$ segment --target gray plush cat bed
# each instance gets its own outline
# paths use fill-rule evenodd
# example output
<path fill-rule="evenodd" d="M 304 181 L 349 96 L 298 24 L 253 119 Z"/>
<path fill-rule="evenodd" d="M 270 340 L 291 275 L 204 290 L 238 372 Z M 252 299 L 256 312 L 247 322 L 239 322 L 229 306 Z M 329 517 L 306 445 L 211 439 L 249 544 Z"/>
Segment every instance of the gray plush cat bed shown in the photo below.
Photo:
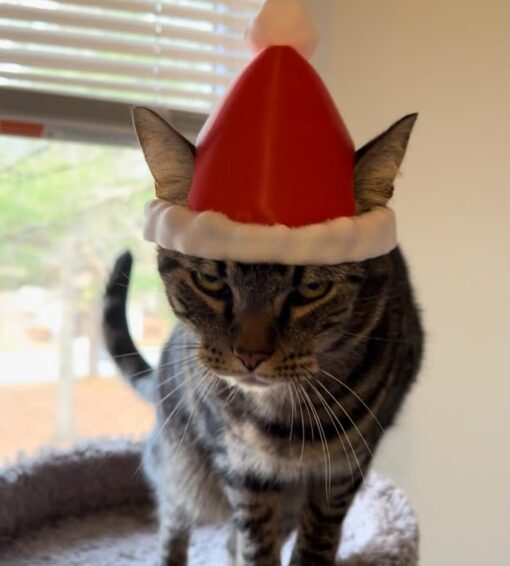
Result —
<path fill-rule="evenodd" d="M 0 470 L 0 564 L 23 566 L 53 565 L 58 566 L 99 565 L 103 566 L 152 565 L 156 563 L 156 529 L 149 491 L 140 472 L 140 444 L 126 441 L 103 441 L 66 451 L 51 451 Z M 342 546 L 339 553 L 339 563 L 343 566 L 415 566 L 418 561 L 418 529 L 416 517 L 402 492 L 389 481 L 372 472 L 359 493 L 346 521 Z M 224 529 L 209 527 L 198 530 L 194 535 L 190 552 L 190 566 L 222 566 L 227 563 L 224 548 L 226 534 Z M 288 543 L 284 551 L 284 564 L 290 550 Z"/>

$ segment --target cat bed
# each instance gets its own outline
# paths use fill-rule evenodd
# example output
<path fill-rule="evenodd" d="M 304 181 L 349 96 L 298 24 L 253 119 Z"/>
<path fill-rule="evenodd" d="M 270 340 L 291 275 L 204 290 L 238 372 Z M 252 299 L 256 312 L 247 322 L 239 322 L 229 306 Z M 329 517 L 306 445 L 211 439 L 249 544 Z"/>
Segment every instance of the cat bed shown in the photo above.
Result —
<path fill-rule="evenodd" d="M 98 564 L 105 566 L 152 565 L 156 563 L 156 525 L 151 496 L 140 469 L 140 443 L 104 440 L 66 450 L 53 450 L 45 452 L 34 458 L 22 458 L 16 463 L 0 470 L 0 563 L 15 566 L 85 566 Z M 344 566 L 415 566 L 418 562 L 418 527 L 416 518 L 403 493 L 388 480 L 372 472 L 357 497 L 346 520 L 338 564 Z M 190 566 L 224 566 L 227 562 L 225 549 L 226 531 L 224 527 L 203 527 L 194 533 L 190 550 Z M 284 565 L 288 559 L 292 540 L 284 548 Z"/>

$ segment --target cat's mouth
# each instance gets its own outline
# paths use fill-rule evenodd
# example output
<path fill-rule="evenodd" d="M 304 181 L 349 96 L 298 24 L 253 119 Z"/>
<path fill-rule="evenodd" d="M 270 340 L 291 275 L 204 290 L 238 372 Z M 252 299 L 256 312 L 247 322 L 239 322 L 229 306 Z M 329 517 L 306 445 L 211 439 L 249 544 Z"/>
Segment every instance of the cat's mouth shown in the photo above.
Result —
<path fill-rule="evenodd" d="M 234 367 L 232 368 L 210 368 L 219 378 L 225 380 L 232 386 L 250 389 L 262 389 L 289 384 L 289 382 L 299 382 L 307 380 L 319 370 L 317 361 L 308 359 L 301 364 L 296 363 L 292 371 L 287 365 L 282 368 L 278 367 L 275 372 L 272 372 L 270 367 L 262 367 L 252 371 L 243 371 L 239 368 Z"/>

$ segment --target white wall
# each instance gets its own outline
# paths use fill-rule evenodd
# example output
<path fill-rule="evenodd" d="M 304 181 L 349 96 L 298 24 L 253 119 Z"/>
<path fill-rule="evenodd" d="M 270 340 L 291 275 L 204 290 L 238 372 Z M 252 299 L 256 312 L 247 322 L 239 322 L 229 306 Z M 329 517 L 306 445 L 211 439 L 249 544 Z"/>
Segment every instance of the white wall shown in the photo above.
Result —
<path fill-rule="evenodd" d="M 400 239 L 411 265 L 428 332 L 428 352 L 424 368 L 396 428 L 387 436 L 376 465 L 404 487 L 419 513 L 422 532 L 422 566 L 497 566 L 510 563 L 510 264 L 510 2 L 502 0 L 308 0 L 324 37 L 315 62 L 331 89 L 358 146 L 406 113 L 419 110 L 420 116 L 397 189 L 395 204 L 399 219 Z"/>

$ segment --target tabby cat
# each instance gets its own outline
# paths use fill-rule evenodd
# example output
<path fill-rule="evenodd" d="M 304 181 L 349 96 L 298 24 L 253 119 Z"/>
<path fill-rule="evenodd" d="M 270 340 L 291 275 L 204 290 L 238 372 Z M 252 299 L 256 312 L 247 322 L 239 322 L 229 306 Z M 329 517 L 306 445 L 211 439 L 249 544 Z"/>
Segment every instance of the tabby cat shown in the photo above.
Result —
<path fill-rule="evenodd" d="M 290 530 L 298 529 L 290 564 L 333 566 L 341 537 L 342 522 L 366 474 L 383 433 L 393 421 L 419 369 L 424 338 L 404 258 L 398 248 L 387 255 L 362 262 L 323 267 L 250 264 L 207 260 L 158 249 L 158 267 L 170 305 L 180 321 L 163 350 L 159 369 L 153 370 L 136 350 L 128 331 L 125 308 L 132 258 L 128 252 L 118 259 L 105 295 L 104 332 L 109 351 L 132 386 L 155 405 L 157 424 L 145 450 L 144 469 L 156 495 L 159 515 L 161 565 L 185 566 L 191 529 L 206 522 L 228 521 L 232 528 L 228 546 L 231 562 L 238 566 L 279 566 L 281 547 Z M 417 116 L 409 114 L 356 153 L 355 188 L 358 214 L 388 203 Z M 135 127 L 156 183 L 174 184 L 177 190 L 190 186 L 195 148 L 154 113 L 141 108 L 135 115 Z"/>

